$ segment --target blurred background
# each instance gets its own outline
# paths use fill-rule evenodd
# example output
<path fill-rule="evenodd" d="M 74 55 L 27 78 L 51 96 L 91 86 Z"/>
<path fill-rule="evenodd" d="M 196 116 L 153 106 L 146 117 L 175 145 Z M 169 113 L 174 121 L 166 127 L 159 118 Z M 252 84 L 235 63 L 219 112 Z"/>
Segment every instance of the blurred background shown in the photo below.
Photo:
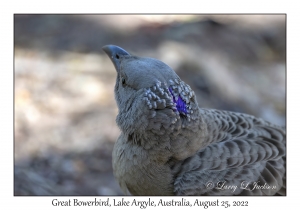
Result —
<path fill-rule="evenodd" d="M 286 15 L 280 15 L 14 15 L 15 115 L 14 166 L 14 195 L 123 195 L 113 176 L 111 162 L 112 148 L 120 132 L 114 120 L 118 112 L 113 94 L 116 72 L 108 57 L 102 51 L 101 46 L 112 44 L 120 46 L 132 54 L 145 57 L 153 57 L 163 61 L 173 68 L 176 72 L 196 92 L 198 103 L 202 107 L 227 110 L 246 113 L 262 118 L 276 124 L 285 126 L 286 118 Z"/>

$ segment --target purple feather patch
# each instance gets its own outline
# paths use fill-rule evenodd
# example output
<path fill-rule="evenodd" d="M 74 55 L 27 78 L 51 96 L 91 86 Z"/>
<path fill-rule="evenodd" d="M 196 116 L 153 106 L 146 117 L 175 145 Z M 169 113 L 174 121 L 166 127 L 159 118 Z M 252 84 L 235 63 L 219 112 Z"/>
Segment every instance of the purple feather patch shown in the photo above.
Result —
<path fill-rule="evenodd" d="M 184 100 L 182 99 L 180 95 L 179 95 L 177 100 L 175 99 L 172 88 L 170 87 L 169 86 L 169 90 L 173 98 L 173 102 L 176 103 L 176 107 L 179 112 L 179 113 L 184 114 L 182 113 L 187 114 L 186 104 Z"/>

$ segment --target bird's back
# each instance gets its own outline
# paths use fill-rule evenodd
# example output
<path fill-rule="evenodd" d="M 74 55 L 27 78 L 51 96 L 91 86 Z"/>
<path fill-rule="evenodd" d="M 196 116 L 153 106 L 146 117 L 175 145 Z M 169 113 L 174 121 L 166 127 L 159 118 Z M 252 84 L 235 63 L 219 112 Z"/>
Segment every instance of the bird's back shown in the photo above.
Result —
<path fill-rule="evenodd" d="M 190 157 L 178 162 L 173 165 L 173 172 L 175 177 L 174 188 L 177 195 L 264 195 L 285 194 L 285 150 L 286 144 L 285 129 L 249 115 L 226 111 L 202 109 L 203 115 L 206 116 L 205 120 L 208 126 L 208 131 L 207 146 L 198 150 L 195 154 Z"/>

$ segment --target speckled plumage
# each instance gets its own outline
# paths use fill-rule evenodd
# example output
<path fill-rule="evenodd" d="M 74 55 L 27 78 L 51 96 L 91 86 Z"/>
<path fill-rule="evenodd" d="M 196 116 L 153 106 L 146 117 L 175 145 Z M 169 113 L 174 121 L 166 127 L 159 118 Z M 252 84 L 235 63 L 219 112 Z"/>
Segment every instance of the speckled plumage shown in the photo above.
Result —
<path fill-rule="evenodd" d="M 124 192 L 133 195 L 273 195 L 278 194 L 285 195 L 285 162 L 286 138 L 284 129 L 258 118 L 245 114 L 216 110 L 199 108 L 197 102 L 195 94 L 188 85 L 184 83 L 172 69 L 161 61 L 151 58 L 145 58 L 134 56 L 116 46 L 110 45 L 103 48 L 111 59 L 117 71 L 117 78 L 115 88 L 115 96 L 119 111 L 116 121 L 121 130 L 121 134 L 114 147 L 113 154 L 113 164 L 114 174 Z"/>

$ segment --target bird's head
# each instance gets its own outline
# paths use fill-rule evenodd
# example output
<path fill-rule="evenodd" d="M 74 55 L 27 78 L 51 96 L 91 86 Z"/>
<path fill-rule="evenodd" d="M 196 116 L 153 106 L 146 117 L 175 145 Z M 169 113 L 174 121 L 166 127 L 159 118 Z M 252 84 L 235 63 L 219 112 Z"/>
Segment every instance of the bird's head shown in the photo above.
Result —
<path fill-rule="evenodd" d="M 126 113 L 128 117 L 141 111 L 143 108 L 137 105 L 136 101 L 143 101 L 144 103 L 143 107 L 147 107 L 151 116 L 155 116 L 158 110 L 168 109 L 176 115 L 175 118 L 179 119 L 180 114 L 190 120 L 191 115 L 196 108 L 196 101 L 194 93 L 190 88 L 190 87 L 180 80 L 179 76 L 166 64 L 156 59 L 134 56 L 118 46 L 112 45 L 107 45 L 102 48 L 109 57 L 114 65 L 117 72 L 117 78 L 115 88 L 115 96 L 119 109 L 119 113 Z"/>
<path fill-rule="evenodd" d="M 135 56 L 131 55 L 123 49 L 117 46 L 113 45 L 107 45 L 103 47 L 103 49 L 109 57 L 114 65 L 117 72 L 116 91 L 116 95 L 121 93 L 124 98 L 124 94 L 131 95 L 135 92 L 142 89 L 146 88 L 150 88 L 158 83 L 164 83 L 170 85 L 170 80 L 179 79 L 178 75 L 166 64 L 156 59 L 152 58 L 148 58 Z"/>

